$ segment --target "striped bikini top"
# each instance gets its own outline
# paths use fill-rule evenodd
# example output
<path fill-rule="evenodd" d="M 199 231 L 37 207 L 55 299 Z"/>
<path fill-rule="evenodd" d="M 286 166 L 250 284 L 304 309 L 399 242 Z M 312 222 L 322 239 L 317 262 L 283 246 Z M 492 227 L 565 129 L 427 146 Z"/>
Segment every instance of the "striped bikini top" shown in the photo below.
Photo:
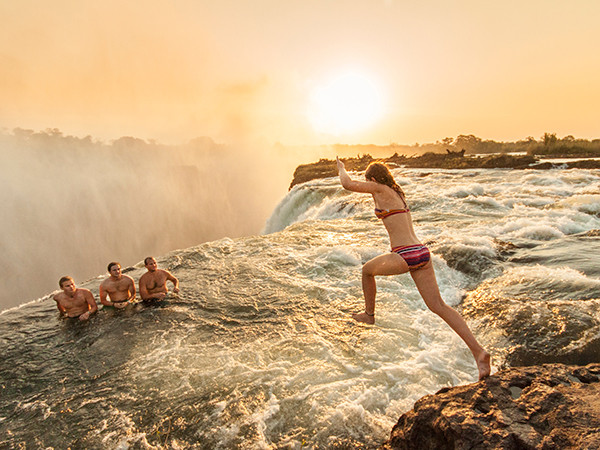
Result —
<path fill-rule="evenodd" d="M 375 208 L 375 214 L 378 219 L 384 219 L 393 215 L 397 214 L 406 213 L 410 211 L 410 209 L 409 208 L 403 209 L 390 209 L 392 210 L 381 209 Z"/>

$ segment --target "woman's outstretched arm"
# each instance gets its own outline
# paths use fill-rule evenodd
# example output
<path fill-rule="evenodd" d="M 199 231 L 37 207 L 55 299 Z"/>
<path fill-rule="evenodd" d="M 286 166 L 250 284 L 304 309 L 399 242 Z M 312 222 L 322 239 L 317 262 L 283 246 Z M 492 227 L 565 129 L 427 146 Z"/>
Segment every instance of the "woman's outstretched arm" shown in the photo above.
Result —
<path fill-rule="evenodd" d="M 368 193 L 372 194 L 381 191 L 381 184 L 371 181 L 360 181 L 352 180 L 346 171 L 344 163 L 337 157 L 336 159 L 340 181 L 343 187 L 348 190 L 355 192 Z"/>

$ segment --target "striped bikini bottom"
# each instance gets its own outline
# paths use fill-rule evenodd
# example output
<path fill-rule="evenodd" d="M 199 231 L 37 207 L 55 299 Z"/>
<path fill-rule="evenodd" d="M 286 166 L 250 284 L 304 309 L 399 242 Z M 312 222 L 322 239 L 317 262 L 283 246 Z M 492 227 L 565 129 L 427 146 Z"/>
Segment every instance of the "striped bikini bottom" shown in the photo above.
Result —
<path fill-rule="evenodd" d="M 423 267 L 429 262 L 431 258 L 430 253 L 427 247 L 423 245 L 411 245 L 407 246 L 403 246 L 393 247 L 391 251 L 400 255 L 407 263 L 410 271 L 413 271 Z"/>

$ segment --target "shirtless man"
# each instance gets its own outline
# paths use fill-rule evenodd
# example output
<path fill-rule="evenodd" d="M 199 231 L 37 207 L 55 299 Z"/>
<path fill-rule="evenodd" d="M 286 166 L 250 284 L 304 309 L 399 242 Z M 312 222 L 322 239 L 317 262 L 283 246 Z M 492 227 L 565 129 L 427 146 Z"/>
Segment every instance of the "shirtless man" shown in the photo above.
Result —
<path fill-rule="evenodd" d="M 113 306 L 116 308 L 125 308 L 129 302 L 135 298 L 136 292 L 134 281 L 131 277 L 121 274 L 121 265 L 117 262 L 111 262 L 108 266 L 109 277 L 102 282 L 99 289 L 101 303 L 106 306 Z M 110 299 L 109 301 L 107 298 L 107 294 Z"/>
<path fill-rule="evenodd" d="M 174 294 L 179 292 L 179 280 L 166 270 L 158 269 L 156 260 L 152 257 L 148 257 L 143 260 L 148 271 L 139 278 L 139 285 L 140 295 L 143 301 L 160 301 L 164 299 L 168 293 L 167 284 L 166 286 L 167 281 L 171 281 L 174 285 L 173 290 Z"/>
<path fill-rule="evenodd" d="M 64 276 L 59 281 L 59 287 L 64 291 L 57 294 L 52 298 L 57 302 L 57 307 L 63 316 L 71 318 L 77 318 L 82 321 L 88 319 L 90 315 L 96 312 L 98 308 L 95 300 L 90 290 L 76 287 L 73 279 L 69 276 Z"/>

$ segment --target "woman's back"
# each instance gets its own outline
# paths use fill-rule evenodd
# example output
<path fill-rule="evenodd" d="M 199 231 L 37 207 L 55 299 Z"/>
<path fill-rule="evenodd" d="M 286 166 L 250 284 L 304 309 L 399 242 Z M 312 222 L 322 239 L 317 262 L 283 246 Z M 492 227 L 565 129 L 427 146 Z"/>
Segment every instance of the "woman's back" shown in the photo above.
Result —
<path fill-rule="evenodd" d="M 407 203 L 404 197 L 387 185 L 383 185 L 383 189 L 376 193 L 372 194 L 374 199 L 376 215 L 381 218 L 385 227 L 389 234 L 391 247 L 419 244 L 421 244 L 414 231 L 411 214 Z"/>

